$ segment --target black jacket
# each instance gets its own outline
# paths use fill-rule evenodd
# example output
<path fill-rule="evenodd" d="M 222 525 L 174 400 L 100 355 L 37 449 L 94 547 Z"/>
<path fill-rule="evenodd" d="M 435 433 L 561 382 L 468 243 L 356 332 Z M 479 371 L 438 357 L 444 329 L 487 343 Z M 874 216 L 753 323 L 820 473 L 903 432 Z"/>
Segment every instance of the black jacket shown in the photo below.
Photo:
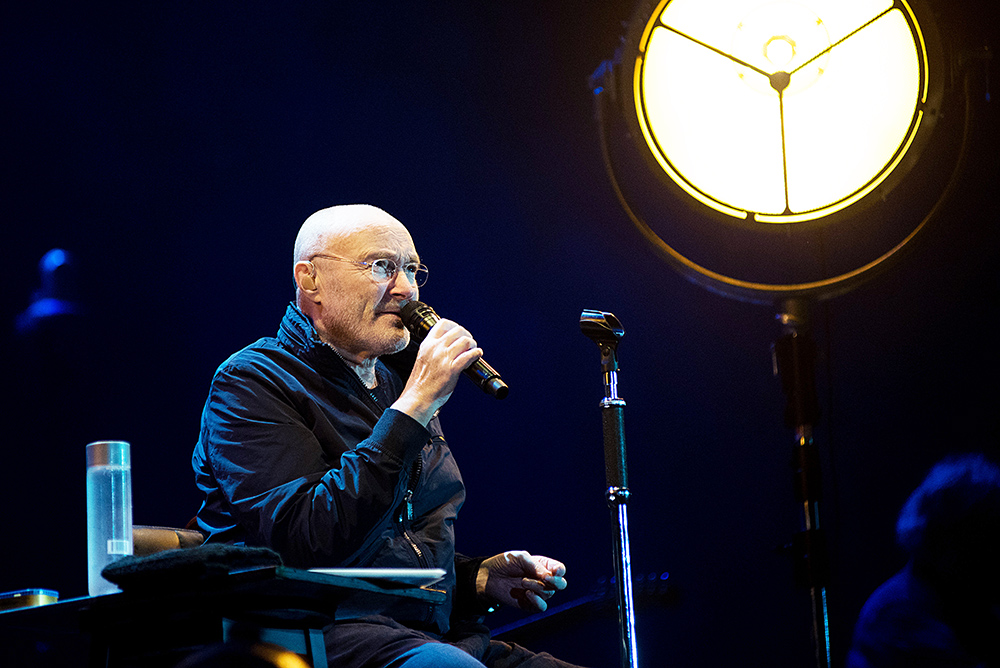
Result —
<path fill-rule="evenodd" d="M 196 520 L 209 541 L 269 547 L 279 552 L 287 565 L 302 567 L 377 567 L 444 568 L 448 575 L 437 586 L 449 590 L 449 600 L 439 606 L 382 597 L 375 609 L 366 601 L 355 614 L 381 614 L 440 635 L 447 632 L 455 594 L 456 566 L 454 523 L 465 497 L 463 481 L 435 416 L 427 429 L 406 415 L 388 408 L 402 390 L 404 380 L 381 362 L 377 362 L 378 392 L 369 392 L 334 351 L 319 341 L 312 325 L 294 305 L 289 305 L 276 338 L 263 338 L 233 355 L 217 369 L 203 413 L 200 436 L 192 460 L 197 484 L 206 496 Z M 460 600 L 472 602 L 474 595 L 474 575 L 480 561 L 457 557 Z"/>

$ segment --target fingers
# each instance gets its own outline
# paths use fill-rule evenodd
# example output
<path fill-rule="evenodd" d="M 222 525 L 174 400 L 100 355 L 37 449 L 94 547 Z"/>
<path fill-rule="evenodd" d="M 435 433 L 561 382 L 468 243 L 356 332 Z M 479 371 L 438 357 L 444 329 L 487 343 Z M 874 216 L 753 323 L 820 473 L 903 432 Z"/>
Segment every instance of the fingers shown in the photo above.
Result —
<path fill-rule="evenodd" d="M 548 609 L 546 599 L 549 597 L 543 597 L 531 590 L 526 590 L 523 599 L 521 607 L 525 610 L 543 612 Z"/>
<path fill-rule="evenodd" d="M 565 589 L 567 585 L 566 579 L 560 576 L 554 576 L 548 575 L 540 579 L 529 578 L 527 577 L 521 579 L 520 586 L 526 590 L 531 591 L 545 598 L 551 597 L 554 593 Z"/>
<path fill-rule="evenodd" d="M 469 332 L 452 321 L 440 320 L 433 327 L 420 345 L 416 361 L 402 393 L 392 406 L 426 426 L 435 413 L 449 399 L 462 371 L 483 354 Z"/>
<path fill-rule="evenodd" d="M 510 589 L 510 601 L 519 609 L 530 612 L 545 611 L 548 605 L 547 600 L 551 597 L 551 593 L 546 595 L 540 594 L 532 590 L 522 588 Z"/>
<path fill-rule="evenodd" d="M 538 581 L 525 579 L 523 583 L 522 595 L 519 597 L 519 604 L 522 609 L 529 610 L 545 611 L 547 608 L 547 601 L 560 589 L 566 588 L 563 580 L 561 586 L 553 587 L 547 586 Z"/>
<path fill-rule="evenodd" d="M 558 591 L 565 589 L 567 585 L 565 577 L 566 567 L 561 562 L 545 557 L 533 556 L 525 552 L 515 553 L 526 573 L 533 573 L 535 577 L 523 577 L 520 583 L 524 593 L 519 602 L 524 609 L 543 611 L 547 610 L 547 601 Z"/>
<path fill-rule="evenodd" d="M 453 388 L 459 374 L 483 355 L 475 340 L 467 330 L 452 321 L 440 320 L 433 327 L 420 345 L 416 362 L 416 367 L 427 370 L 427 380 Z"/>
<path fill-rule="evenodd" d="M 437 361 L 451 367 L 456 372 L 462 371 L 482 355 L 482 351 L 473 337 L 465 328 L 450 320 L 442 319 L 433 326 L 421 346 L 422 352 L 437 353 L 436 357 Z"/>
<path fill-rule="evenodd" d="M 566 566 L 560 562 L 546 557 L 534 556 L 524 551 L 509 551 L 483 561 L 483 568 L 488 574 L 484 581 L 484 592 L 497 602 L 512 604 L 526 611 L 543 611 L 547 609 L 547 602 L 555 593 L 566 588 L 567 584 L 565 578 Z"/>
<path fill-rule="evenodd" d="M 521 551 L 511 553 L 521 564 L 525 574 L 533 574 L 535 579 L 539 580 L 556 589 L 564 589 L 566 585 L 565 577 L 566 567 L 562 562 L 547 557 L 536 555 L 531 555 L 526 552 Z"/>
<path fill-rule="evenodd" d="M 566 567 L 562 562 L 543 556 L 534 556 L 535 563 L 540 569 L 544 569 L 544 574 L 545 574 L 560 578 L 566 574 Z"/>

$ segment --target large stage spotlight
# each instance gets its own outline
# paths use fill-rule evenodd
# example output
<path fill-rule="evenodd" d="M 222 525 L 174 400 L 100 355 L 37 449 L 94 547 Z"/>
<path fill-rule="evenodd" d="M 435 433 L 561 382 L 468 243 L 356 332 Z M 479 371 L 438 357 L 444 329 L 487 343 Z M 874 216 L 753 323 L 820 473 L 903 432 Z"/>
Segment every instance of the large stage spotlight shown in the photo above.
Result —
<path fill-rule="evenodd" d="M 943 42 L 929 6 L 922 0 L 662 0 L 656 4 L 642 3 L 634 14 L 621 50 L 592 76 L 608 170 L 624 207 L 645 236 L 686 276 L 712 289 L 743 300 L 771 303 L 784 297 L 828 297 L 850 289 L 896 256 L 925 226 L 954 181 L 967 139 L 968 98 L 961 71 L 969 55 Z M 643 215 L 627 201 L 653 191 L 655 217 Z M 619 123 L 636 151 L 615 150 L 613 136 Z M 629 163 L 629 157 L 639 154 L 650 170 Z"/>
<path fill-rule="evenodd" d="M 942 27 L 927 0 L 663 0 L 639 3 L 615 59 L 603 63 L 591 77 L 605 165 L 616 195 L 636 227 L 673 267 L 701 286 L 739 300 L 776 305 L 783 330 L 773 349 L 787 398 L 786 421 L 795 431 L 796 488 L 804 523 L 794 542 L 797 574 L 811 593 L 817 665 L 827 667 L 831 662 L 826 590 L 826 548 L 819 522 L 820 466 L 812 431 L 819 412 L 814 377 L 815 348 L 808 327 L 810 303 L 849 291 L 893 264 L 936 216 L 957 183 L 970 138 L 979 63 L 989 59 L 985 47 L 964 43 Z"/>
<path fill-rule="evenodd" d="M 902 162 L 922 126 L 928 104 L 927 41 L 909 6 L 883 1 L 841 1 L 817 7 L 786 1 L 750 7 L 745 3 L 672 0 L 657 8 L 640 34 L 634 76 L 635 119 L 647 148 L 666 174 L 682 189 L 701 203 L 729 216 L 769 223 L 794 223 L 822 218 L 854 204 L 890 176 Z"/>

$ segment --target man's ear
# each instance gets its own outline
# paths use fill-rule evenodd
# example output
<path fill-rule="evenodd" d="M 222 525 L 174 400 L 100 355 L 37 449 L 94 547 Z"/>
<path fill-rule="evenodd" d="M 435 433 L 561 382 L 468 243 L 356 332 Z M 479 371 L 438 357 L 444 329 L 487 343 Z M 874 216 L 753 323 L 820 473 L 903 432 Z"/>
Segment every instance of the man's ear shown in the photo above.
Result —
<path fill-rule="evenodd" d="M 301 291 L 308 293 L 315 293 L 318 288 L 316 281 L 315 267 L 312 262 L 306 261 L 299 261 L 294 268 L 294 275 L 296 283 Z"/>

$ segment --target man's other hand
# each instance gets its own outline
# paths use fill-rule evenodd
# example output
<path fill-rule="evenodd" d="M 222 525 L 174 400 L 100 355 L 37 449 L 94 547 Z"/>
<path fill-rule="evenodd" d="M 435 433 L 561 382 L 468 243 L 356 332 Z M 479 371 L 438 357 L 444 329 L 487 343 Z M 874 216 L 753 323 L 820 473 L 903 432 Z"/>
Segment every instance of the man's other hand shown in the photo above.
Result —
<path fill-rule="evenodd" d="M 564 564 L 548 557 L 532 555 L 524 551 L 509 551 L 483 560 L 478 572 L 476 585 L 478 597 L 492 603 L 517 607 L 530 612 L 541 612 L 547 609 L 547 602 L 557 591 L 565 589 L 567 584 L 565 578 L 566 568 Z"/>

